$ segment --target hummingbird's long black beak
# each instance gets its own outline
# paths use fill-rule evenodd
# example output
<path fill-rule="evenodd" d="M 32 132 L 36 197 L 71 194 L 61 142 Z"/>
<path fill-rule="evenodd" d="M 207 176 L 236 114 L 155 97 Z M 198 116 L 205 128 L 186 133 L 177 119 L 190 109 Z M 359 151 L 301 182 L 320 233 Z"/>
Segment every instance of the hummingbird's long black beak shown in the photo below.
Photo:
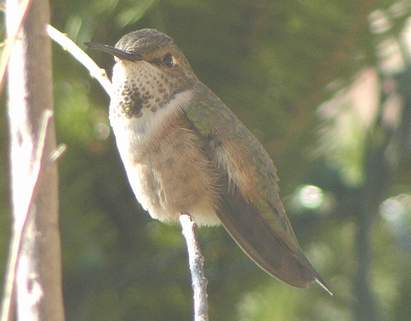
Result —
<path fill-rule="evenodd" d="M 116 57 L 120 59 L 125 60 L 133 61 L 142 60 L 142 56 L 140 54 L 136 53 L 131 53 L 114 47 L 109 45 L 90 42 L 86 43 L 85 43 L 88 47 L 88 48 L 100 51 Z"/>

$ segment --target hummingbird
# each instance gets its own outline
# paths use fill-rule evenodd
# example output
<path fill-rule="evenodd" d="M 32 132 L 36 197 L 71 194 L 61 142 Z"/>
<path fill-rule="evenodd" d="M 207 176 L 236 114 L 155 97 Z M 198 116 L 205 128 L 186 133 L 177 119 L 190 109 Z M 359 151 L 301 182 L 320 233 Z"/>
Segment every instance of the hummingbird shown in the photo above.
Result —
<path fill-rule="evenodd" d="M 119 153 L 125 168 L 129 182 L 138 201 L 151 217 L 163 222 L 178 222 L 180 214 L 189 214 L 197 225 L 222 225 L 235 242 L 259 267 L 270 275 L 296 287 L 304 288 L 315 282 L 332 295 L 328 287 L 303 253 L 280 198 L 277 171 L 269 155 L 258 140 L 223 102 L 204 84 L 198 79 L 186 57 L 170 36 L 154 29 L 141 29 L 124 35 L 114 46 L 90 42 L 89 47 L 114 56 L 115 63 L 112 74 L 112 91 L 110 95 L 109 116 Z"/>

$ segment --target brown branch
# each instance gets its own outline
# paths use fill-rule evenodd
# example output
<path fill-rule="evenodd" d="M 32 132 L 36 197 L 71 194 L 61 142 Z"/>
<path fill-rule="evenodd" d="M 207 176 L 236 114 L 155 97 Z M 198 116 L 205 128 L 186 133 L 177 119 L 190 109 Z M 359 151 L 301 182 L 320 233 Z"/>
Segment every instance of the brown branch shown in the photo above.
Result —
<path fill-rule="evenodd" d="M 33 166 L 33 173 L 30 182 L 29 194 L 25 204 L 24 216 L 20 228 L 16 227 L 13 232 L 4 287 L 4 293 L 2 302 L 1 321 L 9 321 L 13 320 L 14 305 L 15 301 L 16 279 L 17 268 L 22 246 L 22 240 L 28 224 L 31 211 L 37 194 L 39 189 L 39 179 L 43 170 L 47 163 L 45 151 L 46 141 L 52 117 L 52 113 L 50 110 L 46 110 L 43 114 L 43 119 L 39 134 L 38 144 L 34 155 Z"/>
<path fill-rule="evenodd" d="M 23 24 L 31 6 L 32 0 L 26 0 L 21 6 L 21 10 L 20 15 L 18 18 L 17 28 L 14 31 L 11 36 L 8 37 L 5 42 L 5 46 L 3 50 L 0 62 L 0 92 L 2 90 L 6 73 L 7 67 L 12 49 L 16 41 Z"/>
<path fill-rule="evenodd" d="M 193 295 L 194 303 L 194 321 L 208 321 L 208 306 L 207 283 L 207 279 L 204 272 L 204 258 L 201 252 L 196 235 L 196 225 L 192 220 L 190 215 L 186 214 L 182 214 L 179 219 L 182 227 L 182 232 L 186 241 L 189 259 L 189 263 L 192 280 Z"/>
<path fill-rule="evenodd" d="M 46 166 L 40 165 L 40 170 L 36 163 L 39 157 L 39 142 L 45 138 L 43 155 L 47 159 L 56 147 L 53 117 L 49 116 L 48 133 L 40 138 L 43 117 L 53 110 L 52 82 L 51 43 L 46 31 L 46 26 L 49 21 L 50 10 L 48 1 L 33 1 L 13 46 L 8 63 L 8 113 L 10 136 L 10 161 L 11 195 L 13 211 L 12 250 L 17 261 L 15 275 L 14 287 L 15 309 L 10 307 L 9 315 L 16 311 L 18 320 L 39 321 L 43 320 L 64 321 L 61 276 L 61 260 L 58 211 L 58 177 L 56 164 L 48 161 Z M 26 0 L 8 0 L 6 14 L 8 36 L 10 40 L 18 27 L 22 4 Z M 24 230 L 21 235 L 22 226 Z"/>
<path fill-rule="evenodd" d="M 91 76 L 97 80 L 109 96 L 110 96 L 112 84 L 107 75 L 104 69 L 101 68 L 80 48 L 70 39 L 64 34 L 59 31 L 49 24 L 47 27 L 47 32 L 50 38 L 61 46 L 65 50 L 69 52 L 74 58 L 88 70 Z"/>

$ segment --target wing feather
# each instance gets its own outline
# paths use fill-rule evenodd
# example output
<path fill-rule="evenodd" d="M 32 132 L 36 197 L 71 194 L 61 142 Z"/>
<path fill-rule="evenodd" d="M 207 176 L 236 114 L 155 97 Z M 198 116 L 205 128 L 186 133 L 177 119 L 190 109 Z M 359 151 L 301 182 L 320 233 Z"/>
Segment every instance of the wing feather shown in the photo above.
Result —
<path fill-rule="evenodd" d="M 279 196 L 278 178 L 273 162 L 263 147 L 253 135 L 240 121 L 223 102 L 204 85 L 200 83 L 195 89 L 194 100 L 183 108 L 183 112 L 193 130 L 200 136 L 205 145 L 204 149 L 208 158 L 220 172 L 221 180 L 220 203 L 216 213 L 227 231 L 249 257 L 266 272 L 294 286 L 303 287 L 314 281 L 322 283 L 320 277 L 302 253 Z"/>

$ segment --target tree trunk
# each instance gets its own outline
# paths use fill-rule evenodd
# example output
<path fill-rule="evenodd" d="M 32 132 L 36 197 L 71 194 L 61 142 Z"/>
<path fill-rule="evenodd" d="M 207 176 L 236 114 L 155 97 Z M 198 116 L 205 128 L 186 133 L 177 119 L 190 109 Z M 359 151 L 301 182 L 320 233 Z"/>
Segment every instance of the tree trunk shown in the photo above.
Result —
<path fill-rule="evenodd" d="M 19 233 L 27 215 L 27 200 L 34 186 L 30 183 L 35 173 L 36 150 L 39 145 L 39 136 L 44 112 L 52 109 L 51 44 L 46 32 L 46 25 L 49 21 L 49 4 L 47 0 L 34 0 L 13 47 L 8 68 L 8 110 L 11 144 L 11 181 L 13 216 L 13 234 Z M 17 268 L 16 289 L 17 312 L 18 320 L 45 321 L 64 321 L 61 281 L 61 266 L 60 243 L 58 225 L 57 165 L 49 160 L 49 156 L 55 148 L 55 134 L 52 118 L 46 136 L 44 149 L 45 163 L 41 170 L 36 184 L 37 192 L 31 202 L 29 217 L 22 239 Z M 18 18 L 22 1 L 14 0 L 7 0 L 7 9 L 6 14 L 7 30 L 9 38 L 18 27 Z"/>

